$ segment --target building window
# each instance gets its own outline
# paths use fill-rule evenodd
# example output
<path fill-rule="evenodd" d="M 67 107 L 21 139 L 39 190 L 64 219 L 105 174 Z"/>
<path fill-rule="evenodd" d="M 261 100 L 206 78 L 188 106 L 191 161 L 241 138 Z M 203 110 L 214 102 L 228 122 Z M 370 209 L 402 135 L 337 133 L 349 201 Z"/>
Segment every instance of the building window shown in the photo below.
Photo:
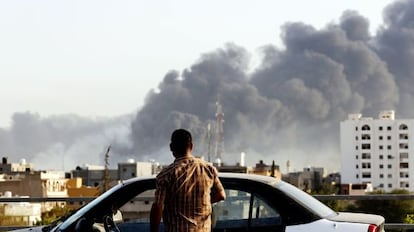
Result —
<path fill-rule="evenodd" d="M 383 136 L 379 136 L 379 140 L 383 140 Z"/>
<path fill-rule="evenodd" d="M 362 173 L 362 178 L 371 178 L 371 173 L 369 172 L 366 172 Z"/>
<path fill-rule="evenodd" d="M 367 169 L 371 168 L 371 163 L 362 163 L 362 167 L 363 169 Z"/>
<path fill-rule="evenodd" d="M 380 174 L 379 177 L 382 178 L 385 176 L 382 174 Z"/>
<path fill-rule="evenodd" d="M 387 140 L 391 140 L 391 136 L 387 136 Z"/>
<path fill-rule="evenodd" d="M 387 157 L 389 159 L 393 159 L 394 157 L 393 156 L 389 154 Z"/>
<path fill-rule="evenodd" d="M 356 173 L 356 178 L 359 179 L 359 175 L 357 174 Z"/>
<path fill-rule="evenodd" d="M 355 131 L 358 131 L 358 127 L 355 127 Z"/>
<path fill-rule="evenodd" d="M 359 167 L 357 163 L 356 165 L 356 169 L 360 168 Z"/>
<path fill-rule="evenodd" d="M 400 143 L 399 146 L 400 149 L 408 149 L 408 143 Z"/>
<path fill-rule="evenodd" d="M 408 130 L 408 126 L 404 124 L 401 124 L 399 127 L 400 130 Z"/>
<path fill-rule="evenodd" d="M 370 149 L 370 144 L 362 144 L 361 147 L 364 151 L 365 150 Z"/>
<path fill-rule="evenodd" d="M 392 188 L 392 184 L 388 184 L 388 188 Z"/>
<path fill-rule="evenodd" d="M 379 158 L 380 159 L 382 160 L 383 159 L 383 155 L 380 155 Z"/>
<path fill-rule="evenodd" d="M 370 159 L 371 158 L 371 154 L 369 153 L 362 153 L 362 159 Z"/>
<path fill-rule="evenodd" d="M 390 131 L 392 130 L 392 127 L 391 126 L 387 126 L 387 130 Z"/>
<path fill-rule="evenodd" d="M 393 165 L 389 164 L 387 165 L 388 169 L 391 169 L 393 167 L 391 166 Z"/>
<path fill-rule="evenodd" d="M 358 136 L 355 136 L 355 140 L 358 141 Z"/>
<path fill-rule="evenodd" d="M 400 163 L 400 168 L 404 168 L 405 169 L 409 168 L 409 164 L 405 162 L 404 163 Z"/>
<path fill-rule="evenodd" d="M 370 135 L 368 134 L 363 134 L 361 137 L 362 140 L 370 140 Z"/>
<path fill-rule="evenodd" d="M 399 139 L 403 140 L 407 140 L 408 138 L 408 134 L 399 134 Z"/>
<path fill-rule="evenodd" d="M 409 178 L 409 173 L 407 172 L 400 172 L 400 178 Z"/>
<path fill-rule="evenodd" d="M 381 169 L 383 169 L 383 164 L 380 164 L 379 167 Z"/>
<path fill-rule="evenodd" d="M 409 183 L 405 182 L 400 182 L 400 188 L 409 188 Z"/>
<path fill-rule="evenodd" d="M 392 174 L 388 174 L 388 178 L 392 178 Z"/>
<path fill-rule="evenodd" d="M 361 129 L 361 130 L 366 131 L 366 130 L 369 131 L 370 129 L 371 128 L 367 125 L 363 125 Z"/>
<path fill-rule="evenodd" d="M 381 127 L 380 125 L 379 130 L 382 131 L 383 129 L 382 125 Z"/>
<path fill-rule="evenodd" d="M 388 150 L 391 150 L 393 148 L 391 147 L 393 146 L 389 145 L 387 147 Z"/>
<path fill-rule="evenodd" d="M 355 150 L 358 150 L 358 145 L 356 145 L 355 148 Z"/>
<path fill-rule="evenodd" d="M 379 148 L 381 151 L 383 149 L 383 145 L 380 145 Z"/>
<path fill-rule="evenodd" d="M 355 158 L 356 158 L 356 159 L 357 161 L 359 157 L 358 156 L 357 154 Z"/>
<path fill-rule="evenodd" d="M 400 159 L 408 159 L 408 153 L 404 152 L 405 153 L 400 153 Z"/>
<path fill-rule="evenodd" d="M 383 186 L 385 185 L 381 183 L 379 186 L 381 188 L 385 187 Z"/>

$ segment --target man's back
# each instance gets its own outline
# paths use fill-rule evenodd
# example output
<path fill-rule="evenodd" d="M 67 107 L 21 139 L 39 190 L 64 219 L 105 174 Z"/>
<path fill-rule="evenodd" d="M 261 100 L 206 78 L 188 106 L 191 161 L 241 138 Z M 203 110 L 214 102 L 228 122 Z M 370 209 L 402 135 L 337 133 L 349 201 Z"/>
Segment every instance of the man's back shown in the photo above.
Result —
<path fill-rule="evenodd" d="M 211 219 L 210 221 L 211 209 L 211 191 L 217 191 L 216 187 L 217 173 L 215 168 L 211 165 L 199 159 L 192 157 L 182 157 L 177 159 L 157 176 L 157 185 L 161 188 L 165 188 L 166 192 L 163 215 L 164 221 L 167 231 L 210 231 Z"/>
<path fill-rule="evenodd" d="M 217 202 L 225 199 L 225 191 L 218 177 L 216 169 L 210 164 L 199 159 L 194 158 L 191 153 L 193 146 L 191 133 L 183 129 L 177 129 L 172 133 L 171 138 L 170 149 L 173 154 L 175 161 L 157 175 L 157 183 L 155 194 L 155 199 L 152 206 L 150 216 L 151 232 L 158 232 L 161 219 L 161 214 L 164 220 L 164 227 L 166 232 L 205 231 L 210 231 L 211 225 L 211 203 Z"/>

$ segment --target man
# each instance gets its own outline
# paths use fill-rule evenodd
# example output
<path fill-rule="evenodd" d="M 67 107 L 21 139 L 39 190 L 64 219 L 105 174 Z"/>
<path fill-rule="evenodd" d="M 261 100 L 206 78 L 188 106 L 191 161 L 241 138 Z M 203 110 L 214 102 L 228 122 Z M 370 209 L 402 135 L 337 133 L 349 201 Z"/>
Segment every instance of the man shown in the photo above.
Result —
<path fill-rule="evenodd" d="M 151 232 L 158 232 L 161 219 L 163 217 L 164 229 L 167 232 L 211 232 L 211 216 L 212 208 L 211 204 L 225 199 L 226 196 L 222 184 L 218 178 L 217 171 L 211 164 L 192 156 L 192 150 L 193 146 L 191 133 L 183 129 L 178 129 L 173 132 L 171 136 L 170 150 L 175 158 L 174 162 L 160 172 L 157 176 L 156 185 L 155 200 L 152 206 L 150 216 Z"/>

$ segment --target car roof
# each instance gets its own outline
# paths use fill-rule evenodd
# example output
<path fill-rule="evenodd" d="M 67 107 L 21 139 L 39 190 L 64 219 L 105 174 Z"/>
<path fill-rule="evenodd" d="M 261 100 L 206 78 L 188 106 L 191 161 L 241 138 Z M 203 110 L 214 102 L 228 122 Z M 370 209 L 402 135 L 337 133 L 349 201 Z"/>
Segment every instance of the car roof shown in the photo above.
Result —
<path fill-rule="evenodd" d="M 220 179 L 234 179 L 247 180 L 254 181 L 274 186 L 278 183 L 284 182 L 281 180 L 273 177 L 255 174 L 241 173 L 235 173 L 219 172 L 218 174 Z M 157 178 L 156 177 L 156 175 L 149 175 L 151 176 L 146 176 L 136 177 L 126 180 L 121 181 L 121 185 L 125 185 L 133 183 L 137 181 L 149 180 Z"/>
<path fill-rule="evenodd" d="M 255 181 L 270 185 L 274 185 L 280 182 L 284 182 L 274 177 L 273 177 L 255 174 L 239 173 L 228 173 L 220 172 L 219 175 L 220 179 L 221 178 L 242 179 L 247 180 Z"/>

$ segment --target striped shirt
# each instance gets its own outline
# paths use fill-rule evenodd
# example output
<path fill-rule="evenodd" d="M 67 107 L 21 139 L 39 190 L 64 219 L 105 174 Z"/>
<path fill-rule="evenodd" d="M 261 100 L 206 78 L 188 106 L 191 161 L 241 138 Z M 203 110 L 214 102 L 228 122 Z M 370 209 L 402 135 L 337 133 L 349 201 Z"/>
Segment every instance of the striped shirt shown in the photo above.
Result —
<path fill-rule="evenodd" d="M 217 172 L 216 168 L 209 163 L 197 158 L 190 156 L 176 158 L 175 161 L 157 175 L 157 186 L 155 194 L 155 202 L 159 204 L 164 204 L 163 217 L 164 228 L 166 232 L 211 232 L 211 214 L 212 210 L 211 205 L 210 196 L 219 191 L 223 191 L 222 185 L 218 178 Z"/>

